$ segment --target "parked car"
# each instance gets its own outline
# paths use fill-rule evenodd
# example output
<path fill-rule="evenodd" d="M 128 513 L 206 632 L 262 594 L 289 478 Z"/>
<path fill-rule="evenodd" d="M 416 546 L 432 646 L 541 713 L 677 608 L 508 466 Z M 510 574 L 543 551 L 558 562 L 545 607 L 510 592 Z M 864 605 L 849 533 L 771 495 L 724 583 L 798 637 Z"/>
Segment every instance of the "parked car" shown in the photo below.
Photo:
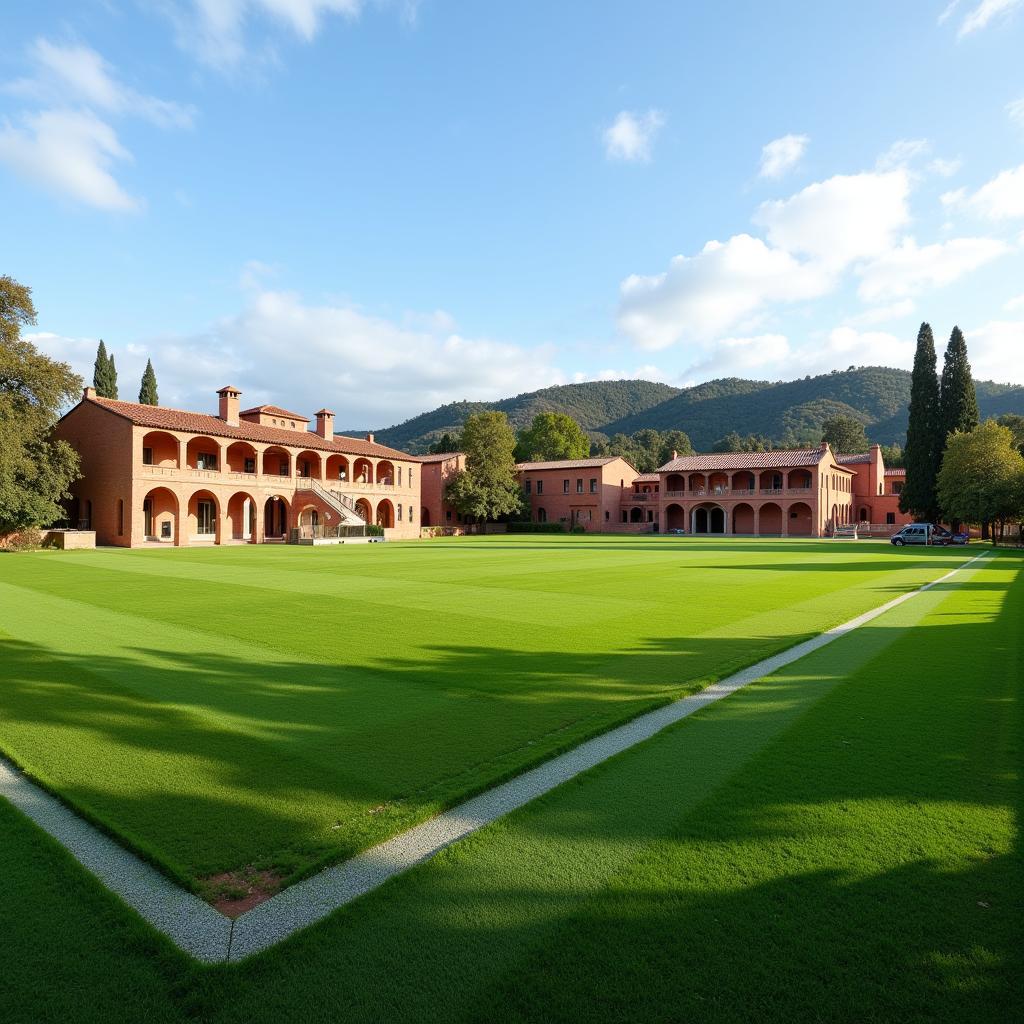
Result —
<path fill-rule="evenodd" d="M 944 544 L 949 542 L 937 535 L 935 525 L 930 523 L 915 523 L 902 527 L 891 539 L 891 543 L 895 546 L 901 546 L 915 544 L 925 545 L 932 544 Z"/>

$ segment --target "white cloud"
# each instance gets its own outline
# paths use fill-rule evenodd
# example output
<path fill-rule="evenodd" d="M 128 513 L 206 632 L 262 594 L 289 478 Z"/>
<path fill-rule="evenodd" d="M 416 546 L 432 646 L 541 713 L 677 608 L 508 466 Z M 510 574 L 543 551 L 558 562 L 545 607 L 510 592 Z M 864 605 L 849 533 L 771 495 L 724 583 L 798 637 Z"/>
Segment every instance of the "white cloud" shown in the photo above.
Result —
<path fill-rule="evenodd" d="M 768 333 L 754 336 L 724 338 L 707 347 L 702 358 L 688 366 L 683 375 L 684 379 L 695 382 L 727 376 L 738 376 L 759 379 L 766 376 L 775 377 L 780 367 L 789 365 L 792 352 L 788 339 L 784 335 Z"/>
<path fill-rule="evenodd" d="M 908 316 L 913 313 L 916 307 L 912 299 L 907 298 L 882 306 L 872 307 L 855 316 L 848 318 L 847 326 L 867 326 L 890 322 Z"/>
<path fill-rule="evenodd" d="M 675 256 L 666 272 L 653 276 L 631 275 L 622 282 L 618 323 L 640 348 L 662 349 L 684 338 L 706 339 L 743 324 L 767 303 L 794 301 L 823 294 L 829 287 L 828 276 L 815 267 L 801 263 L 790 254 L 744 233 L 724 242 L 709 241 L 695 257 Z"/>
<path fill-rule="evenodd" d="M 1015 123 L 1024 128 L 1024 96 L 1011 102 L 1006 105 L 1006 110 L 1009 116 Z"/>
<path fill-rule="evenodd" d="M 962 158 L 934 158 L 928 165 L 928 169 L 937 176 L 946 178 L 951 177 L 957 173 L 963 165 Z"/>
<path fill-rule="evenodd" d="M 989 379 L 1004 383 L 1024 384 L 1024 362 L 1018 356 L 1024 349 L 1024 321 L 991 321 L 976 328 L 964 330 L 973 374 L 976 379 Z"/>
<path fill-rule="evenodd" d="M 879 156 L 876 162 L 876 168 L 881 171 L 889 171 L 907 167 L 912 162 L 930 151 L 931 145 L 927 139 L 902 139 L 896 141 L 884 152 Z"/>
<path fill-rule="evenodd" d="M 909 179 L 906 170 L 836 176 L 808 186 L 790 198 L 763 203 L 754 218 L 755 222 L 766 228 L 768 239 L 775 246 L 787 252 L 809 255 L 831 269 L 839 269 L 854 261 L 875 256 L 885 251 L 892 245 L 895 234 L 909 219 L 908 205 Z"/>
<path fill-rule="evenodd" d="M 105 210 L 131 212 L 140 209 L 142 202 L 127 192 L 112 175 L 110 169 L 116 161 L 131 161 L 131 155 L 120 143 L 112 127 L 88 111 L 46 110 L 38 114 L 24 115 L 21 127 L 5 122 L 0 127 L 0 161 L 9 164 L 14 171 L 31 183 L 38 183 L 53 191 Z"/>
<path fill-rule="evenodd" d="M 82 44 L 61 45 L 39 38 L 28 48 L 34 74 L 3 85 L 5 92 L 44 106 L 42 110 L 21 112 L 16 121 L 4 120 L 0 125 L 0 159 L 29 182 L 104 210 L 128 212 L 140 210 L 144 203 L 129 193 L 112 174 L 115 163 L 132 161 L 132 155 L 122 144 L 107 117 L 130 116 L 143 118 L 162 128 L 190 127 L 195 111 L 189 107 L 140 93 L 118 80 L 110 66 L 97 52 Z"/>
<path fill-rule="evenodd" d="M 986 238 L 959 238 L 919 247 L 913 238 L 907 237 L 897 246 L 874 259 L 858 271 L 862 279 L 857 293 L 866 302 L 876 302 L 905 298 L 927 289 L 944 286 L 1010 251 L 1010 247 L 1000 240 Z"/>
<path fill-rule="evenodd" d="M 987 219 L 995 221 L 1024 217 L 1024 163 L 1015 168 L 1004 170 L 984 185 L 967 200 L 970 207 Z"/>
<path fill-rule="evenodd" d="M 282 26 L 302 41 L 309 42 L 316 36 L 326 16 L 338 15 L 351 19 L 357 19 L 365 5 L 364 0 L 167 0 L 160 6 L 174 25 L 178 45 L 209 66 L 226 71 L 232 70 L 249 55 L 250 47 L 246 32 L 262 19 L 274 26 Z M 416 3 L 407 0 L 401 7 L 402 18 L 408 24 L 415 20 Z"/>
<path fill-rule="evenodd" d="M 962 187 L 943 193 L 940 198 L 940 201 L 944 207 L 958 206 L 962 204 L 966 198 L 967 192 L 966 188 Z"/>
<path fill-rule="evenodd" d="M 967 13 L 958 30 L 958 38 L 962 38 L 986 27 L 995 19 L 1009 16 L 1020 4 L 1022 0 L 980 0 L 976 7 Z"/>
<path fill-rule="evenodd" d="M 943 10 L 938 19 L 938 24 L 944 24 L 955 12 L 959 5 L 960 0 L 949 0 L 949 2 Z"/>
<path fill-rule="evenodd" d="M 127 345 L 107 344 L 116 355 L 122 397 L 133 401 L 147 356 L 154 359 L 162 404 L 203 411 L 215 409 L 214 390 L 228 381 L 241 387 L 249 404 L 269 401 L 309 413 L 325 404 L 336 411 L 338 429 L 388 426 L 453 399 L 488 400 L 567 381 L 566 376 L 552 364 L 553 351 L 463 336 L 454 331 L 424 328 L 415 330 L 345 305 L 311 305 L 290 292 L 264 291 L 254 294 L 242 312 L 221 319 L 195 335 L 138 339 Z M 72 362 L 77 371 L 91 378 L 97 341 L 42 334 L 32 336 L 49 353 Z"/>
<path fill-rule="evenodd" d="M 45 104 L 61 106 L 80 104 L 109 114 L 138 116 L 166 128 L 191 126 L 195 112 L 193 108 L 138 92 L 117 79 L 111 67 L 97 51 L 80 44 L 56 44 L 40 37 L 30 46 L 29 55 L 36 69 L 33 77 L 15 80 L 4 87 L 6 92 L 35 99 Z"/>
<path fill-rule="evenodd" d="M 787 134 L 766 144 L 762 149 L 759 176 L 774 179 L 780 178 L 796 166 L 804 154 L 809 143 L 808 135 Z"/>
<path fill-rule="evenodd" d="M 654 141 L 664 122 L 664 115 L 658 110 L 652 109 L 642 114 L 629 111 L 621 111 L 604 133 L 606 156 L 610 159 L 632 162 L 645 162 L 650 160 Z"/>
<path fill-rule="evenodd" d="M 1020 295 L 1012 298 L 1005 303 L 1003 308 L 1008 311 L 1012 311 L 1020 309 L 1024 309 L 1024 292 Z"/>

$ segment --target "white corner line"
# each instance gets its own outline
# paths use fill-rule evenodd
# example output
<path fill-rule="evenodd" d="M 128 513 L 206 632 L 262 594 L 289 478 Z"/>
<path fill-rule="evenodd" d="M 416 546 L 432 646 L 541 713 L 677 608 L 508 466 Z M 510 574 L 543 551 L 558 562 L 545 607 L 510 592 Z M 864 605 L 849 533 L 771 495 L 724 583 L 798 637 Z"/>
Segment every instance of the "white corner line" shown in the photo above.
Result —
<path fill-rule="evenodd" d="M 487 825 L 593 767 L 652 737 L 672 724 L 803 657 L 957 575 L 990 554 L 986 550 L 938 578 L 824 632 L 746 668 L 698 692 L 647 712 L 364 852 L 301 881 L 231 921 L 97 829 L 35 783 L 11 763 L 0 757 L 0 793 L 58 842 L 91 873 L 182 951 L 205 963 L 241 960 L 271 947 Z"/>

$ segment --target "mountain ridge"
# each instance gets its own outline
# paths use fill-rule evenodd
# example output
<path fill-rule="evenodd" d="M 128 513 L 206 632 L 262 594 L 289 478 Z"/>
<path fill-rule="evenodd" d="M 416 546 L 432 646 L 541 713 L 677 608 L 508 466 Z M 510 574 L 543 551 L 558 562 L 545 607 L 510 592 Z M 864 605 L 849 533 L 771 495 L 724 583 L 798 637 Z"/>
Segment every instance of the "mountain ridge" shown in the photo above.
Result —
<path fill-rule="evenodd" d="M 885 444 L 904 443 L 910 388 L 910 372 L 889 367 L 865 366 L 787 381 L 760 381 L 734 377 L 720 378 L 683 389 L 644 380 L 595 381 L 550 387 L 491 402 L 451 402 L 374 433 L 379 442 L 412 453 L 422 453 L 445 432 L 456 433 L 469 414 L 492 410 L 505 412 L 516 429 L 527 427 L 536 413 L 549 411 L 569 413 L 594 439 L 646 429 L 686 431 L 696 450 L 708 450 L 728 432 L 765 435 L 780 444 L 820 435 L 822 421 L 838 413 L 853 416 L 864 424 L 870 440 Z M 981 418 L 1009 413 L 1024 414 L 1024 386 L 975 381 Z"/>

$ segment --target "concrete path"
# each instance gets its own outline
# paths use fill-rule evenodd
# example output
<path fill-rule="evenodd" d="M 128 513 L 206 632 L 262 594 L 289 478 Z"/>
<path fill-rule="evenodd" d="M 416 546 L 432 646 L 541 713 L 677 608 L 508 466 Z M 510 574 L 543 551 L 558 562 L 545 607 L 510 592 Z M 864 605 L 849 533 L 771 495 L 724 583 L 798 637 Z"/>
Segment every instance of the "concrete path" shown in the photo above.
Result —
<path fill-rule="evenodd" d="M 204 962 L 237 961 L 269 948 L 499 818 L 686 717 L 822 647 L 967 569 L 988 555 L 986 551 L 938 579 L 750 667 L 699 692 L 638 717 L 365 852 L 290 887 L 231 922 L 193 894 L 186 891 L 76 815 L 69 808 L 30 781 L 19 769 L 0 758 L 0 793 L 64 846 L 76 859 L 181 950 Z"/>

